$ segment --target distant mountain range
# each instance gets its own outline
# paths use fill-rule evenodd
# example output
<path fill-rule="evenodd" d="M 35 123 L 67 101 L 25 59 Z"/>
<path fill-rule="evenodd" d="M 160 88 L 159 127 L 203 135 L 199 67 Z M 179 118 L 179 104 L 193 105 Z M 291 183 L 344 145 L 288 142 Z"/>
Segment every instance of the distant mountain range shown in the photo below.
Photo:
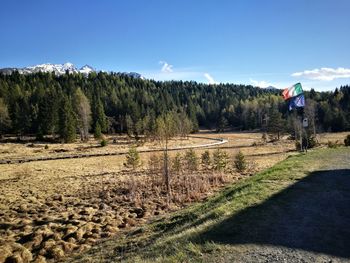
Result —
<path fill-rule="evenodd" d="M 263 89 L 272 90 L 277 90 L 279 89 L 273 86 L 269 86 Z"/>
<path fill-rule="evenodd" d="M 11 74 L 16 71 L 17 71 L 21 74 L 29 74 L 41 72 L 53 72 L 57 75 L 61 75 L 67 73 L 65 72 L 72 73 L 79 73 L 83 74 L 87 76 L 89 73 L 94 72 L 99 72 L 92 67 L 88 65 L 85 65 L 79 69 L 73 64 L 68 62 L 69 63 L 59 64 L 51 64 L 49 63 L 36 65 L 22 68 L 2 68 L 0 69 L 0 73 L 7 74 Z M 120 73 L 117 74 L 120 74 L 127 75 L 134 78 L 139 78 L 143 79 L 143 76 L 141 74 L 134 72 L 124 72 Z"/>

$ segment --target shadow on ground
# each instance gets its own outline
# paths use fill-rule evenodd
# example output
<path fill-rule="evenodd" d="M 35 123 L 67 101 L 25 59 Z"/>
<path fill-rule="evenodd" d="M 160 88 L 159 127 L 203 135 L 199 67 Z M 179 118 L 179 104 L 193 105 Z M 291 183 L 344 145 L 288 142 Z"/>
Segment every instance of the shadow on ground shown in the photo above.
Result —
<path fill-rule="evenodd" d="M 342 257 L 350 258 L 350 168 L 341 170 L 317 171 L 312 173 L 304 179 L 299 181 L 283 191 L 275 195 L 262 204 L 249 208 L 234 216 L 218 224 L 199 236 L 198 243 L 210 241 L 225 244 L 252 244 L 282 246 L 327 254 Z"/>

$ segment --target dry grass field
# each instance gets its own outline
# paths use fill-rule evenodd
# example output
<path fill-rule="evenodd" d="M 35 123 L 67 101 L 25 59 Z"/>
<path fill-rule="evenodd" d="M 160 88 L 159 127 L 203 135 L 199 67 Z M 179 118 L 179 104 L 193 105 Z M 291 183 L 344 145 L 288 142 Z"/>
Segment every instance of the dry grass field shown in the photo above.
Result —
<path fill-rule="evenodd" d="M 197 171 L 191 172 L 184 170 L 178 173 L 172 173 L 173 200 L 171 205 L 167 207 L 163 178 L 159 169 L 149 167 L 149 159 L 157 153 L 140 153 L 141 165 L 136 172 L 124 167 L 125 155 L 112 156 L 30 162 L 21 164 L 0 164 L 0 262 L 29 262 L 33 260 L 37 262 L 57 261 L 89 249 L 96 242 L 145 223 L 164 214 L 205 199 L 226 185 L 258 171 L 268 168 L 292 154 L 295 147 L 293 142 L 284 138 L 279 142 L 263 144 L 261 139 L 262 133 L 204 133 L 197 136 L 228 139 L 228 143 L 219 146 L 231 156 L 228 169 L 224 172 L 215 172 L 200 165 Z M 0 159 L 13 158 L 23 158 L 35 155 L 45 156 L 66 153 L 83 152 L 126 151 L 133 142 L 120 136 L 115 144 L 111 143 L 105 147 L 98 147 L 98 142 L 66 144 L 49 144 L 46 150 L 44 144 L 0 144 Z M 241 149 L 248 162 L 248 173 L 238 174 L 233 167 L 233 157 Z M 169 146 L 193 145 L 209 143 L 208 139 L 190 138 L 186 140 L 172 140 Z M 320 137 L 323 144 L 329 140 L 342 141 L 346 134 L 326 134 Z M 154 143 L 146 143 L 137 149 L 153 149 L 161 147 Z M 205 149 L 195 149 L 195 153 L 199 156 Z M 178 152 L 184 154 L 182 150 L 170 152 L 170 158 Z M 211 154 L 215 149 L 210 150 Z"/>
<path fill-rule="evenodd" d="M 108 143 L 105 147 L 100 147 L 100 142 L 91 137 L 89 142 L 86 143 L 78 141 L 74 143 L 58 144 L 60 143 L 48 143 L 32 142 L 28 141 L 27 143 L 0 143 L 0 159 L 16 159 L 28 157 L 33 157 L 60 156 L 70 154 L 80 154 L 82 153 L 87 154 L 110 153 L 123 152 L 127 151 L 130 146 L 136 144 L 135 141 L 125 136 L 115 135 L 117 136 L 105 136 Z M 179 139 L 181 138 L 172 140 L 169 144 L 169 147 L 190 145 L 194 145 L 200 143 L 209 143 L 211 140 L 201 140 L 189 138 L 187 139 Z M 139 150 L 158 149 L 161 147 L 157 142 L 147 142 L 143 143 L 139 142 L 138 148 Z"/>

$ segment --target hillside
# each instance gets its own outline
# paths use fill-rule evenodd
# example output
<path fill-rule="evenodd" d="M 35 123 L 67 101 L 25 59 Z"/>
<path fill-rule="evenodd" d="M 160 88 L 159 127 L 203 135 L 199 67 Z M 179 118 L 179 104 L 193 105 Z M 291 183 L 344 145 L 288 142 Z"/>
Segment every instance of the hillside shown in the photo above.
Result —
<path fill-rule="evenodd" d="M 144 135 L 151 136 L 155 131 L 157 118 L 166 113 L 180 113 L 181 123 L 190 123 L 192 133 L 199 130 L 199 126 L 223 131 L 228 129 L 241 130 L 251 130 L 255 129 L 266 130 L 271 133 L 288 132 L 294 133 L 297 120 L 297 114 L 288 111 L 288 104 L 283 99 L 279 90 L 258 88 L 249 85 L 221 84 L 209 85 L 192 81 L 155 81 L 136 78 L 124 74 L 97 72 L 91 72 L 88 76 L 78 73 L 57 75 L 53 73 L 20 74 L 16 72 L 10 75 L 0 74 L 0 134 L 15 134 L 20 138 L 27 135 L 33 135 L 38 139 L 55 138 L 65 142 L 70 142 L 77 138 L 76 132 L 79 130 L 83 141 L 88 132 L 109 134 L 114 133 L 126 133 L 137 138 Z M 309 132 L 320 131 L 345 131 L 350 129 L 350 86 L 344 86 L 332 92 L 317 92 L 313 90 L 305 93 L 306 99 L 305 116 L 309 118 Z"/>
<path fill-rule="evenodd" d="M 167 218 L 162 218 L 149 225 L 131 232 L 121 233 L 118 238 L 99 244 L 87 254 L 72 260 L 76 262 L 116 261 L 137 262 L 205 262 L 305 262 L 344 261 L 350 258 L 348 247 L 350 240 L 349 224 L 350 216 L 348 208 L 350 204 L 350 148 L 339 148 L 337 149 L 321 149 L 291 157 L 267 170 L 231 186 L 206 202 L 190 207 Z"/>

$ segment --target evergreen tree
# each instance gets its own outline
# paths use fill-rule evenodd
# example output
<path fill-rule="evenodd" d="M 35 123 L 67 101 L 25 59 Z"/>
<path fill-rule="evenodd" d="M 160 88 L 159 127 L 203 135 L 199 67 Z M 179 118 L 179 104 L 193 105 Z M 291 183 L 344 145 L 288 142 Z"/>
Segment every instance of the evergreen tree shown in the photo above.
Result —
<path fill-rule="evenodd" d="M 275 105 L 273 105 L 270 110 L 269 113 L 268 119 L 267 132 L 277 136 L 278 141 L 280 138 L 280 134 L 285 131 L 286 122 L 285 121 L 282 117 L 282 115 L 278 110 L 277 106 Z"/>
<path fill-rule="evenodd" d="M 45 93 L 44 97 L 39 101 L 38 106 L 39 110 L 38 115 L 38 121 L 37 119 L 38 125 L 37 136 L 38 138 L 42 137 L 46 134 L 49 134 L 54 136 L 57 131 L 59 125 L 58 124 L 58 112 L 59 104 L 58 97 L 59 95 L 54 92 L 50 90 L 49 91 Z"/>
<path fill-rule="evenodd" d="M 172 162 L 172 171 L 177 174 L 180 173 L 182 166 L 182 159 L 180 153 L 177 153 L 173 159 Z"/>
<path fill-rule="evenodd" d="M 220 150 L 222 149 L 217 149 L 213 154 L 213 165 L 214 169 L 218 171 L 222 171 L 227 167 L 229 158 L 227 152 Z"/>
<path fill-rule="evenodd" d="M 128 167 L 132 168 L 134 171 L 140 164 L 140 157 L 138 152 L 136 148 L 137 147 L 131 147 L 128 152 L 126 156 L 126 161 L 125 165 Z"/>
<path fill-rule="evenodd" d="M 102 138 L 102 134 L 100 124 L 98 123 L 97 122 L 94 133 L 94 137 L 95 139 L 99 139 Z"/>
<path fill-rule="evenodd" d="M 226 118 L 222 115 L 221 116 L 218 121 L 217 126 L 217 132 L 223 132 L 228 125 L 228 122 Z"/>
<path fill-rule="evenodd" d="M 194 150 L 192 149 L 190 149 L 185 152 L 184 162 L 185 160 L 186 167 L 188 171 L 193 172 L 197 170 L 198 170 L 198 158 Z"/>
<path fill-rule="evenodd" d="M 108 127 L 107 123 L 107 119 L 105 114 L 103 105 L 100 99 L 99 100 L 98 98 L 94 100 L 94 102 L 92 114 L 93 128 L 95 133 L 95 131 L 97 127 L 97 125 L 99 125 L 101 129 L 102 132 L 107 132 L 107 127 Z"/>
<path fill-rule="evenodd" d="M 245 171 L 247 166 L 246 163 L 245 157 L 243 153 L 240 151 L 236 154 L 234 162 L 234 165 L 238 172 L 243 172 Z"/>
<path fill-rule="evenodd" d="M 207 149 L 203 154 L 202 152 L 201 158 L 201 162 L 203 166 L 207 169 L 208 169 L 211 164 L 210 153 Z"/>
<path fill-rule="evenodd" d="M 91 104 L 92 119 L 91 129 L 94 133 L 98 122 L 102 132 L 107 133 L 116 131 L 121 132 L 128 132 L 137 138 L 143 138 L 144 134 L 147 138 L 154 139 L 156 128 L 156 119 L 165 114 L 175 112 L 173 118 L 181 136 L 185 136 L 190 132 L 196 131 L 201 127 L 212 128 L 217 125 L 222 131 L 226 126 L 241 130 L 253 129 L 266 127 L 277 137 L 283 130 L 285 116 L 291 115 L 287 111 L 287 104 L 282 99 L 279 91 L 266 90 L 243 85 L 227 84 L 208 85 L 191 81 L 159 81 L 135 79 L 121 74 L 93 73 L 86 77 L 78 74 L 64 74 L 59 76 L 49 73 L 21 74 L 17 72 L 10 75 L 0 74 L 0 96 L 6 105 L 11 124 L 5 131 L 20 135 L 35 134 L 39 137 L 54 134 L 58 131 L 59 121 L 58 114 L 63 95 L 73 99 L 74 112 L 78 113 L 76 106 L 75 94 L 79 86 L 84 95 Z M 305 93 L 306 99 L 306 107 L 312 106 L 310 102 L 315 101 L 315 115 L 316 126 L 310 121 L 310 126 L 327 131 L 342 131 L 350 129 L 350 85 L 345 85 L 332 92 L 317 92 L 313 90 Z M 81 120 L 77 113 L 79 130 L 82 134 Z M 130 117 L 133 125 L 128 125 Z"/>
<path fill-rule="evenodd" d="M 67 143 L 69 142 L 73 142 L 76 138 L 76 120 L 72 106 L 71 101 L 67 96 L 63 96 L 61 101 L 61 105 L 59 113 L 59 133 L 61 140 Z"/>

